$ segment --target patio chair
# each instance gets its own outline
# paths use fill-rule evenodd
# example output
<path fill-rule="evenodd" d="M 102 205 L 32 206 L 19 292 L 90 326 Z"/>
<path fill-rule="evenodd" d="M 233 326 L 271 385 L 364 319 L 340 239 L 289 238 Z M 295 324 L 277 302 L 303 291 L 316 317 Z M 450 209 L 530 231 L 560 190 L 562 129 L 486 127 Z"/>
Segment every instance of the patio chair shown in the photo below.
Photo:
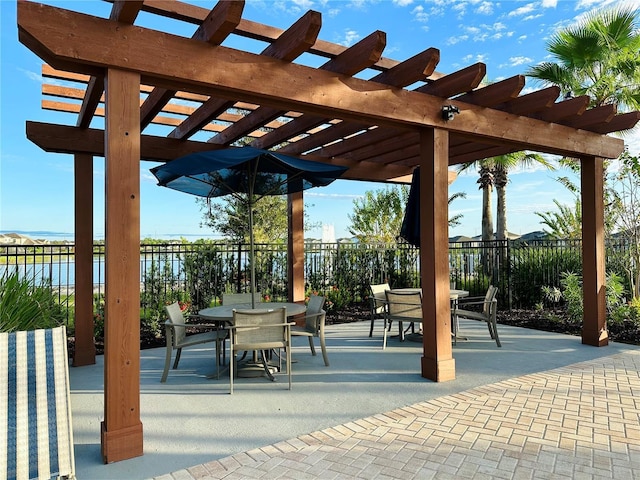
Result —
<path fill-rule="evenodd" d="M 422 324 L 422 295 L 421 291 L 416 289 L 415 291 L 399 291 L 389 290 L 385 291 L 387 306 L 387 311 L 385 317 L 385 327 L 383 341 L 383 349 L 386 348 L 387 334 L 392 321 L 398 322 L 400 341 L 404 341 L 404 335 L 403 322 L 409 322 L 412 329 L 416 323 Z"/>
<path fill-rule="evenodd" d="M 166 353 L 164 369 L 161 379 L 162 384 L 166 381 L 173 351 L 176 350 L 176 354 L 173 366 L 173 369 L 177 369 L 181 357 L 181 353 L 183 348 L 215 341 L 216 370 L 216 377 L 219 378 L 220 362 L 220 355 L 222 355 L 222 364 L 225 364 L 225 340 L 228 334 L 227 330 L 223 328 L 218 324 L 205 324 L 187 323 L 178 302 L 165 306 L 168 317 L 168 319 L 165 323 Z M 208 331 L 187 335 L 187 328 L 200 330 L 205 329 Z"/>
<path fill-rule="evenodd" d="M 498 336 L 497 327 L 497 301 L 496 297 L 498 288 L 490 285 L 484 297 L 472 297 L 460 298 L 454 311 L 454 315 L 455 319 L 464 318 L 485 321 L 487 325 L 491 338 L 495 340 L 498 347 L 502 347 Z M 474 305 L 482 308 L 476 310 L 468 309 Z"/>
<path fill-rule="evenodd" d="M 252 300 L 251 293 L 222 293 L 222 305 L 228 305 L 251 304 Z M 260 292 L 254 292 L 255 303 L 262 302 L 262 296 Z"/>
<path fill-rule="evenodd" d="M 293 326 L 291 332 L 291 336 L 307 336 L 313 357 L 316 353 L 313 338 L 314 336 L 319 338 L 325 366 L 329 366 L 329 362 L 325 342 L 325 334 L 324 330 L 326 313 L 323 309 L 325 297 L 321 296 L 311 295 L 307 306 L 307 310 L 304 317 L 305 323 L 304 327 Z"/>
<path fill-rule="evenodd" d="M 279 351 L 284 348 L 286 356 L 286 367 L 288 376 L 289 390 L 291 390 L 291 327 L 292 323 L 287 322 L 286 308 L 266 309 L 233 310 L 233 325 L 226 328 L 230 331 L 230 360 L 229 364 L 230 374 L 230 393 L 233 394 L 235 372 L 238 372 L 237 358 L 237 352 L 244 351 L 260 351 L 264 372 L 272 381 L 276 380 L 271 373 L 268 363 L 269 351 L 278 350 L 278 371 L 281 371 L 282 363 L 282 358 Z"/>
<path fill-rule="evenodd" d="M 0 478 L 16 479 L 59 478 L 75 478 L 75 467 L 70 395 L 66 328 L 62 327 L 5 333 L 0 333 L 0 371 L 2 390 L 0 397 L 0 426 L 3 430 L 0 443 Z"/>
<path fill-rule="evenodd" d="M 388 283 L 384 283 L 382 284 L 374 284 L 370 285 L 370 305 L 371 323 L 369 337 L 372 337 L 375 320 L 379 319 L 384 321 L 386 309 L 386 300 L 385 291 L 391 289 Z"/>

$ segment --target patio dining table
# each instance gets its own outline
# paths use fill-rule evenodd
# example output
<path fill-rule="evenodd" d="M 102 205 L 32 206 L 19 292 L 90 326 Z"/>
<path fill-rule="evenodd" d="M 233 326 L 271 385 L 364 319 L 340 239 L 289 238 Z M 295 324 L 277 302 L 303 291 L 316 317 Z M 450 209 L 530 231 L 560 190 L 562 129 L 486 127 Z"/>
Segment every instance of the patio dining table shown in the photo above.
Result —
<path fill-rule="evenodd" d="M 233 310 L 252 310 L 251 302 L 244 304 L 240 304 L 224 305 L 202 309 L 198 312 L 200 317 L 220 324 L 229 325 L 233 325 Z M 289 318 L 305 313 L 307 305 L 289 302 L 262 302 L 256 305 L 256 309 L 277 309 L 285 307 L 287 316 Z M 255 357 L 253 361 L 245 364 L 243 367 L 238 369 L 238 376 L 245 377 L 252 377 L 261 376 L 265 374 L 273 381 L 273 376 L 271 370 L 271 366 L 261 363 L 260 364 Z"/>
<path fill-rule="evenodd" d="M 233 310 L 252 310 L 251 302 L 245 304 L 240 304 L 224 305 L 206 308 L 199 311 L 199 317 L 216 322 L 223 322 L 230 325 L 233 323 Z M 306 305 L 290 302 L 263 302 L 256 304 L 256 309 L 276 309 L 286 307 L 287 317 L 293 317 L 305 313 L 306 309 Z"/>

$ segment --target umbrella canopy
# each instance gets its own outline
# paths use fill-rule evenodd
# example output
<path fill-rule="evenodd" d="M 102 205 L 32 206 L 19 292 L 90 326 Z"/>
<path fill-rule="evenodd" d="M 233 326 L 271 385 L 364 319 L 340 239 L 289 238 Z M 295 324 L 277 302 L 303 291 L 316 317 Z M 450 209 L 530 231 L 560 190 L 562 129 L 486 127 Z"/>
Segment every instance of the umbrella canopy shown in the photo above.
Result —
<path fill-rule="evenodd" d="M 343 174 L 347 168 L 297 158 L 251 147 L 238 147 L 190 154 L 154 168 L 150 170 L 158 180 L 158 185 L 202 197 L 209 198 L 231 195 L 247 199 L 249 214 L 250 258 L 251 270 L 251 293 L 255 293 L 255 277 L 252 205 L 265 195 L 282 195 L 302 191 L 309 188 L 328 185 Z"/>
<path fill-rule="evenodd" d="M 417 167 L 414 171 L 410 191 L 400 232 L 400 237 L 402 238 L 412 245 L 418 247 L 420 246 L 420 180 L 420 167 Z"/>

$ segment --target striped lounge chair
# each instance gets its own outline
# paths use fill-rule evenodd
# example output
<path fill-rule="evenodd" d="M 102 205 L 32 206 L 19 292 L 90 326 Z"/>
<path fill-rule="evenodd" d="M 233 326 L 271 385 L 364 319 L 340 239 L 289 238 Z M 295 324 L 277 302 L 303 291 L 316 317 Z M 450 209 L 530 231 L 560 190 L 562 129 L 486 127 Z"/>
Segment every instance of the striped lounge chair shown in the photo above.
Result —
<path fill-rule="evenodd" d="M 0 478 L 20 480 L 29 479 L 75 478 L 75 469 L 72 432 L 66 330 L 64 326 L 51 329 L 4 333 L 0 333 Z"/>

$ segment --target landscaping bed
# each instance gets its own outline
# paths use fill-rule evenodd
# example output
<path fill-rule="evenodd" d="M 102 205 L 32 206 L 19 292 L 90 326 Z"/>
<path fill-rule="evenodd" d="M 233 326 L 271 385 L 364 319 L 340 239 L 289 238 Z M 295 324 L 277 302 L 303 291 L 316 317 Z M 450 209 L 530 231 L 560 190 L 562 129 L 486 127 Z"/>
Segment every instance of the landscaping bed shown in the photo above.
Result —
<path fill-rule="evenodd" d="M 540 310 L 516 309 L 509 311 L 499 311 L 497 319 L 499 324 L 508 325 L 577 336 L 581 336 L 581 325 L 569 321 L 564 310 L 559 308 Z M 368 303 L 352 304 L 338 312 L 327 313 L 326 324 L 330 325 L 362 321 L 369 322 L 370 316 Z M 612 341 L 616 342 L 640 345 L 640 330 L 635 322 L 625 321 L 623 322 L 609 325 L 609 334 Z M 144 331 L 141 335 L 141 349 L 153 348 L 165 346 L 164 337 L 156 337 Z M 103 354 L 104 346 L 102 339 L 96 339 L 96 354 Z M 70 352 L 73 348 L 73 338 L 70 338 Z"/>

